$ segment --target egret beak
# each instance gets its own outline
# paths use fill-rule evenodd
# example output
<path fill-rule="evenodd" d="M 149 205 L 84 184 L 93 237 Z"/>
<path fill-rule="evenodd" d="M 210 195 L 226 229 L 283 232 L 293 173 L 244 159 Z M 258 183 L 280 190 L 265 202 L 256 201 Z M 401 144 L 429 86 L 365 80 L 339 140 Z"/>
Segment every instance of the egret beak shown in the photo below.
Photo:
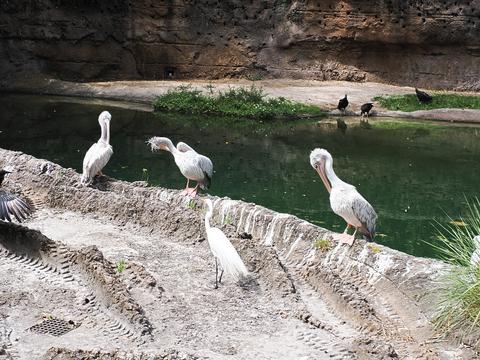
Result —
<path fill-rule="evenodd" d="M 320 164 L 315 166 L 315 168 L 320 177 L 326 188 L 329 193 L 331 192 L 331 185 L 327 177 L 325 172 L 325 168 L 323 164 Z"/>

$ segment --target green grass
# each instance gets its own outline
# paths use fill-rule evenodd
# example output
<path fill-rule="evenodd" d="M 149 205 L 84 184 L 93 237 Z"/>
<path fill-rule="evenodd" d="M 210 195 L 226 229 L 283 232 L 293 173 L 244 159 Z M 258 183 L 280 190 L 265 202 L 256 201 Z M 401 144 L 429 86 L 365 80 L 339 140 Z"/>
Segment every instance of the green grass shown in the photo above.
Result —
<path fill-rule="evenodd" d="M 314 243 L 314 248 L 320 250 L 322 253 L 331 249 L 332 245 L 331 241 L 328 239 L 317 239 Z"/>
<path fill-rule="evenodd" d="M 429 104 L 421 104 L 415 94 L 387 96 L 386 97 L 380 96 L 374 98 L 381 106 L 390 110 L 398 110 L 408 112 L 419 110 L 427 110 L 445 108 L 476 109 L 480 109 L 480 96 L 473 96 L 452 94 L 432 93 L 433 101 Z"/>
<path fill-rule="evenodd" d="M 180 86 L 160 96 L 153 102 L 153 106 L 156 111 L 178 112 L 187 114 L 198 115 L 215 115 L 231 117 L 266 119 L 304 117 L 323 117 L 327 115 L 318 107 L 295 102 L 282 97 L 276 98 L 267 98 L 262 89 L 252 86 L 249 88 L 232 88 L 224 92 L 220 92 L 218 96 L 214 96 L 212 90 L 207 96 L 198 90 L 194 89 L 189 86 Z"/>
<path fill-rule="evenodd" d="M 118 273 L 122 273 L 125 269 L 126 267 L 126 263 L 124 259 L 121 259 L 117 264 L 116 269 Z"/>
<path fill-rule="evenodd" d="M 443 259 L 454 266 L 451 271 L 443 276 L 440 281 L 438 290 L 437 315 L 435 319 L 435 324 L 438 330 L 442 332 L 459 331 L 461 335 L 468 336 L 474 331 L 480 331 L 480 265 L 471 265 L 470 260 L 475 247 L 473 237 L 480 234 L 480 201 L 478 198 L 470 202 L 467 201 L 468 215 L 464 218 L 457 220 L 451 219 L 448 225 L 437 224 L 439 233 L 437 245 L 433 245 Z"/>

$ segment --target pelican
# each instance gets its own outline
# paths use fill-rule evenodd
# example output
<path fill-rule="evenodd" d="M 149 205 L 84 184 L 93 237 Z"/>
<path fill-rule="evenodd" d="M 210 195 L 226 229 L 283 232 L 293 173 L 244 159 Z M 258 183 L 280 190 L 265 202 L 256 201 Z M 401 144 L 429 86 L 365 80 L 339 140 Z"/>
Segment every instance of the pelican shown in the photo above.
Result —
<path fill-rule="evenodd" d="M 480 235 L 478 235 L 473 238 L 474 246 L 475 244 L 475 249 L 471 256 L 470 262 L 473 267 L 480 266 Z"/>
<path fill-rule="evenodd" d="M 211 179 L 213 174 L 213 166 L 212 162 L 208 157 L 198 154 L 195 150 L 185 143 L 179 142 L 175 148 L 171 140 L 165 137 L 153 137 L 146 142 L 151 145 L 151 151 L 162 150 L 171 152 L 174 158 L 175 162 L 183 176 L 187 179 L 186 189 L 181 194 L 192 196 L 192 197 L 196 196 L 199 186 L 205 190 L 209 188 L 211 183 Z M 189 188 L 189 181 L 192 180 L 197 182 L 196 188 Z"/>
<path fill-rule="evenodd" d="M 112 147 L 109 143 L 110 139 L 110 126 L 111 114 L 107 111 L 103 111 L 99 116 L 98 121 L 101 128 L 101 136 L 99 140 L 90 147 L 85 156 L 83 162 L 83 173 L 80 181 L 82 185 L 90 185 L 96 175 L 103 176 L 102 170 L 110 159 L 113 153 Z"/>
<path fill-rule="evenodd" d="M 13 217 L 19 222 L 21 222 L 27 218 L 34 210 L 33 206 L 26 201 L 15 194 L 11 194 L 5 191 L 0 190 L 0 220 L 11 222 Z M 4 179 L 5 175 L 11 173 L 11 172 L 4 169 L 0 170 L 0 187 Z"/>
<path fill-rule="evenodd" d="M 242 277 L 248 276 L 248 271 L 242 260 L 234 247 L 223 232 L 220 229 L 210 226 L 210 221 L 213 211 L 213 205 L 211 199 L 205 199 L 204 201 L 207 206 L 207 211 L 205 217 L 205 226 L 210 249 L 215 259 L 215 269 L 216 273 L 215 284 L 215 289 L 218 289 L 218 283 L 220 283 L 224 272 L 225 271 L 237 281 Z M 221 269 L 220 276 L 218 276 L 218 272 L 219 264 Z"/>
<path fill-rule="evenodd" d="M 355 239 L 356 232 L 360 231 L 368 241 L 372 241 L 374 237 L 377 215 L 374 209 L 362 195 L 358 192 L 354 186 L 347 183 L 338 178 L 333 169 L 333 159 L 330 153 L 326 150 L 317 148 L 311 152 L 310 157 L 311 166 L 317 171 L 330 195 L 330 204 L 333 211 L 347 222 L 347 226 L 343 234 L 337 234 L 333 237 L 338 241 L 352 245 Z M 348 235 L 347 231 L 351 226 L 355 227 L 355 231 L 353 235 Z"/>

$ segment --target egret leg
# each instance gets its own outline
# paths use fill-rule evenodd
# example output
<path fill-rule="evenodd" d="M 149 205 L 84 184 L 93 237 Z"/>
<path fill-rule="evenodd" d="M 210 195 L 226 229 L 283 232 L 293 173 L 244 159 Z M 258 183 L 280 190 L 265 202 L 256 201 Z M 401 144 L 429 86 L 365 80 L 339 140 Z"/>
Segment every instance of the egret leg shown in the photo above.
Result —
<path fill-rule="evenodd" d="M 218 266 L 217 259 L 215 256 L 215 273 L 216 271 L 215 285 L 214 289 L 218 289 Z"/>
<path fill-rule="evenodd" d="M 220 276 L 218 282 L 221 283 L 222 278 L 224 271 L 225 270 L 221 269 Z"/>

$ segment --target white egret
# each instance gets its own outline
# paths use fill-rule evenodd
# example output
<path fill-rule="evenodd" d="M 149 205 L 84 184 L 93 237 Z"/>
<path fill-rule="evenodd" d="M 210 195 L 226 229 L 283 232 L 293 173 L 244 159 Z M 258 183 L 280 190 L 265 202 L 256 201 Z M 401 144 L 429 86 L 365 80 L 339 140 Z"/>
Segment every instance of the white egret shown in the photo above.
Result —
<path fill-rule="evenodd" d="M 187 178 L 187 182 L 185 190 L 183 192 L 184 195 L 189 195 L 194 197 L 197 193 L 199 185 L 204 190 L 209 188 L 211 183 L 211 179 L 213 175 L 213 165 L 211 160 L 207 157 L 198 153 L 188 145 L 180 141 L 175 148 L 171 140 L 165 137 L 153 137 L 148 140 L 152 151 L 159 150 L 169 151 L 173 155 L 175 162 L 183 176 Z M 197 182 L 196 188 L 189 188 L 189 181 L 192 180 Z"/>
<path fill-rule="evenodd" d="M 99 140 L 90 147 L 85 156 L 83 162 L 83 172 L 80 181 L 82 185 L 90 185 L 96 175 L 103 176 L 102 170 L 106 165 L 110 159 L 113 153 L 112 147 L 109 143 L 110 139 L 110 126 L 111 114 L 107 111 L 103 111 L 99 116 L 98 121 L 101 128 L 101 136 Z"/>
<path fill-rule="evenodd" d="M 333 211 L 347 222 L 347 227 L 343 234 L 337 234 L 333 237 L 338 241 L 352 245 L 355 239 L 356 232 L 359 231 L 365 236 L 368 241 L 372 241 L 375 235 L 375 230 L 377 215 L 375 211 L 368 201 L 356 190 L 355 186 L 346 183 L 337 177 L 333 169 L 333 159 L 330 153 L 326 150 L 316 148 L 310 155 L 310 162 L 312 167 L 316 170 L 330 194 L 330 204 Z M 347 231 L 350 226 L 356 227 L 353 235 L 348 235 Z"/>
<path fill-rule="evenodd" d="M 222 276 L 225 270 L 236 282 L 242 277 L 243 277 L 248 275 L 248 271 L 242 260 L 232 244 L 226 236 L 220 229 L 210 226 L 210 221 L 213 211 L 213 205 L 211 199 L 205 199 L 205 203 L 207 206 L 207 211 L 205 217 L 205 226 L 209 245 L 212 253 L 215 259 L 215 269 L 216 273 L 215 284 L 215 288 L 218 288 L 218 283 L 221 283 Z M 218 275 L 218 271 L 219 265 L 221 270 L 219 277 Z"/>

